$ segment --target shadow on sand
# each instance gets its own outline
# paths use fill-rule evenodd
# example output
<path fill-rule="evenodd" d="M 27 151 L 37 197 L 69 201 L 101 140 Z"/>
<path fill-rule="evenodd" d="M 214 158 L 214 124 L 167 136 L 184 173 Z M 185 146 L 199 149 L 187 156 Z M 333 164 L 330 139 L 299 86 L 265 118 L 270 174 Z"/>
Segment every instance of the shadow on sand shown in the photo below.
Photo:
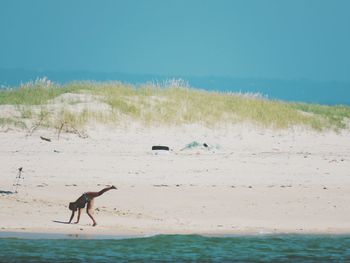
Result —
<path fill-rule="evenodd" d="M 70 223 L 66 221 L 62 221 L 52 220 L 52 222 L 63 224 L 70 224 Z"/>

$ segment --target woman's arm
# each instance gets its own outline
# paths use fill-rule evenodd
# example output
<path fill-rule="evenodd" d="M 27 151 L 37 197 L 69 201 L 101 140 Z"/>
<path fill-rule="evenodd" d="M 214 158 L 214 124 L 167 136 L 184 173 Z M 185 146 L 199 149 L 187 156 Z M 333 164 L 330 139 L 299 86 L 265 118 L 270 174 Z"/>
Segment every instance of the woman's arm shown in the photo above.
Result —
<path fill-rule="evenodd" d="M 70 218 L 69 222 L 70 224 L 74 216 L 75 212 L 76 211 L 72 211 L 71 217 Z"/>
<path fill-rule="evenodd" d="M 78 212 L 77 221 L 74 223 L 79 223 L 81 212 L 81 208 L 78 208 Z"/>

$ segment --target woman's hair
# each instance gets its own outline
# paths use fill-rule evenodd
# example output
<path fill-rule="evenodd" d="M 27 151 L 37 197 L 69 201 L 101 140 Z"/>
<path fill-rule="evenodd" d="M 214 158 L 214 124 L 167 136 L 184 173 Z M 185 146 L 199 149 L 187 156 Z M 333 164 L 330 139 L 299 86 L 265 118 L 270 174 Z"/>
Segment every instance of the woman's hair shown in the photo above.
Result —
<path fill-rule="evenodd" d="M 76 211 L 77 210 L 77 206 L 76 202 L 70 202 L 69 205 L 69 209 L 73 211 Z"/>

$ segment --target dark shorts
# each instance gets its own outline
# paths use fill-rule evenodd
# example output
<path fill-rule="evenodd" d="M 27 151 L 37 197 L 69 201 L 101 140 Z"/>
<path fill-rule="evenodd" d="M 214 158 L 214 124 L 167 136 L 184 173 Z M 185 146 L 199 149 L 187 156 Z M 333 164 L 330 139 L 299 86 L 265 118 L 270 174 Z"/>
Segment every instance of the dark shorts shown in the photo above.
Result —
<path fill-rule="evenodd" d="M 72 211 L 77 211 L 78 207 L 80 209 L 85 208 L 86 202 L 77 203 L 73 202 L 72 202 L 70 203 L 69 204 L 69 209 Z"/>
<path fill-rule="evenodd" d="M 86 202 L 82 203 L 79 203 L 77 204 L 78 208 L 85 208 Z"/>
<path fill-rule="evenodd" d="M 76 211 L 77 209 L 77 207 L 74 202 L 70 202 L 69 205 L 69 209 L 72 211 Z"/>

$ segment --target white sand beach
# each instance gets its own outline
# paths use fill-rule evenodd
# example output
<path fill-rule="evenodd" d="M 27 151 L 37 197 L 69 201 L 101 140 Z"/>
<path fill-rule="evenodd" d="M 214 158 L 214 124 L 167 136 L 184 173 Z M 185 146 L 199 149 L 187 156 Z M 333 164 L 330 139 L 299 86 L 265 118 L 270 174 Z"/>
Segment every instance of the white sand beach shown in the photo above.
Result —
<path fill-rule="evenodd" d="M 208 128 L 197 125 L 173 127 L 146 127 L 133 122 L 126 127 L 113 128 L 99 125 L 87 129 L 88 138 L 81 138 L 76 134 L 62 133 L 58 139 L 57 132 L 52 130 L 38 130 L 30 135 L 17 129 L 0 132 L 0 231 L 81 234 L 132 235 L 149 235 L 163 233 L 198 234 L 283 233 L 350 233 L 350 131 L 336 132 L 318 132 L 300 128 L 284 130 L 270 130 L 246 124 Z M 75 200 L 85 191 L 97 191 L 112 184 L 118 187 L 95 199 L 94 215 L 98 224 L 95 228 L 84 210 L 79 224 L 64 224 L 69 218 L 68 203 Z M 150 148 L 154 145 L 168 145 L 171 150 L 164 154 L 154 154 Z M 23 167 L 23 179 L 19 179 L 18 193 L 14 193 L 18 167 Z M 205 143 L 210 147 L 199 146 L 189 149 L 184 147 L 192 142 Z M 41 140 L 40 136 L 50 138 L 51 142 Z"/>

